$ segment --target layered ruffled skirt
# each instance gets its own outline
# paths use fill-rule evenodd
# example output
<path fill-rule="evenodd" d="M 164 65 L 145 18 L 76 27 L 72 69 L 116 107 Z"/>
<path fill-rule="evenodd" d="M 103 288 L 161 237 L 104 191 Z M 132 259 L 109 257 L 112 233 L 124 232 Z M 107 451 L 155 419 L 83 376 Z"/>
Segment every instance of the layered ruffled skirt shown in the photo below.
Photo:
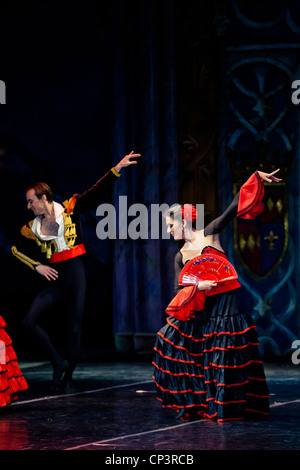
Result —
<path fill-rule="evenodd" d="M 19 392 L 26 390 L 28 387 L 27 383 L 18 365 L 17 357 L 13 348 L 11 339 L 5 330 L 6 324 L 2 317 L 0 315 L 0 407 L 3 407 L 18 399 Z"/>
<path fill-rule="evenodd" d="M 164 406 L 173 408 L 178 411 L 184 408 L 203 417 L 210 418 L 220 421 L 267 417 L 269 412 L 269 394 L 263 367 L 258 348 L 259 345 L 255 326 L 249 317 L 238 313 L 234 292 L 207 297 L 204 310 L 196 314 L 195 318 L 187 321 L 182 321 L 169 316 L 166 325 L 158 332 L 154 352 L 154 373 L 153 377 L 157 388 L 158 398 Z"/>

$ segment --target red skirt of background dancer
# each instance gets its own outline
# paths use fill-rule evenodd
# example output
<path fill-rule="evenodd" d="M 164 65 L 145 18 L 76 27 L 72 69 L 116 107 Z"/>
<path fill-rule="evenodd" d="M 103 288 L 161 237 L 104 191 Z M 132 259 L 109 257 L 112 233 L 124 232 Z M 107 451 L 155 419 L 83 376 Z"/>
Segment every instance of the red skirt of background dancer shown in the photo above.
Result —
<path fill-rule="evenodd" d="M 28 387 L 27 383 L 18 365 L 16 354 L 12 346 L 12 342 L 5 330 L 6 324 L 3 318 L 0 315 L 0 407 L 4 407 L 8 405 L 13 401 L 17 400 L 19 392 L 26 390 Z"/>

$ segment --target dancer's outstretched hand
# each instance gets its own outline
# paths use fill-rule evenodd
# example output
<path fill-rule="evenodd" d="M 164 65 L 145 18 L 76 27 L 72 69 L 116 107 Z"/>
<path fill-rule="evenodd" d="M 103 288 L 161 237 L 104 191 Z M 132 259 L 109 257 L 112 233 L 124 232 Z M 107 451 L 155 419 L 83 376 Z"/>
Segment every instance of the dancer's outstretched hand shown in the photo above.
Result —
<path fill-rule="evenodd" d="M 133 158 L 140 157 L 141 155 L 142 154 L 134 153 L 134 151 L 131 151 L 130 154 L 126 155 L 115 167 L 115 170 L 119 173 L 121 170 L 123 168 L 133 164 L 135 164 L 138 162 L 135 160 L 130 160 Z"/>
<path fill-rule="evenodd" d="M 278 169 L 271 173 L 267 173 L 260 171 L 258 171 L 259 176 L 265 181 L 268 182 L 279 182 L 283 180 L 273 176 L 281 170 L 279 169 Z"/>

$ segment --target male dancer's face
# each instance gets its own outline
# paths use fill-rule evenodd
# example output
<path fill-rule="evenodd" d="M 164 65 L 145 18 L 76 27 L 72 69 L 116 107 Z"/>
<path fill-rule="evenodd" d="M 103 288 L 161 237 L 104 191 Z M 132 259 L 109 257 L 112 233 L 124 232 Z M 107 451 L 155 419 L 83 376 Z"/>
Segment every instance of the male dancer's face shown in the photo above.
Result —
<path fill-rule="evenodd" d="M 44 194 L 40 200 L 36 195 L 34 189 L 30 189 L 26 194 L 27 204 L 27 208 L 33 211 L 33 212 L 35 216 L 39 216 L 44 215 L 46 209 L 46 205 L 47 199 L 45 195 Z"/>

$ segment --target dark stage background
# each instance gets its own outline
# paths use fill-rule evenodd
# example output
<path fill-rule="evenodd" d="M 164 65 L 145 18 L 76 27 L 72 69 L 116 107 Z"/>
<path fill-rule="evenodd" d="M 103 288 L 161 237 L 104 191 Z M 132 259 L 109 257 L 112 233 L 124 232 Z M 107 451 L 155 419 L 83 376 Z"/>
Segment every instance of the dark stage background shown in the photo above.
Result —
<path fill-rule="evenodd" d="M 125 169 L 104 202 L 118 203 L 120 194 L 128 196 L 128 206 L 136 202 L 146 205 L 179 202 L 204 203 L 207 223 L 228 205 L 239 186 L 259 167 L 268 171 L 280 167 L 284 182 L 275 190 L 266 186 L 266 210 L 256 225 L 241 225 L 236 221 L 227 228 L 223 236 L 223 245 L 238 270 L 242 285 L 239 295 L 240 308 L 251 313 L 257 325 L 263 354 L 289 355 L 293 341 L 299 338 L 298 286 L 299 282 L 299 136 L 298 107 L 291 102 L 291 83 L 299 78 L 300 13 L 297 1 L 237 1 L 165 0 L 59 1 L 11 1 L 1 6 L 0 20 L 1 56 L 0 78 L 6 84 L 6 104 L 0 107 L 1 275 L 0 310 L 21 358 L 40 353 L 24 332 L 21 321 L 40 283 L 39 277 L 12 257 L 10 248 L 19 229 L 32 215 L 26 210 L 25 191 L 29 183 L 44 179 L 52 187 L 59 202 L 88 188 L 132 149 L 143 154 L 139 165 Z M 81 218 L 87 252 L 86 261 L 88 291 L 83 328 L 83 347 L 85 352 L 114 352 L 139 354 L 151 351 L 155 334 L 165 322 L 165 309 L 173 295 L 173 258 L 179 246 L 169 240 L 99 240 L 96 235 L 97 218 L 94 211 Z M 59 344 L 63 345 L 64 306 L 43 319 Z"/>

